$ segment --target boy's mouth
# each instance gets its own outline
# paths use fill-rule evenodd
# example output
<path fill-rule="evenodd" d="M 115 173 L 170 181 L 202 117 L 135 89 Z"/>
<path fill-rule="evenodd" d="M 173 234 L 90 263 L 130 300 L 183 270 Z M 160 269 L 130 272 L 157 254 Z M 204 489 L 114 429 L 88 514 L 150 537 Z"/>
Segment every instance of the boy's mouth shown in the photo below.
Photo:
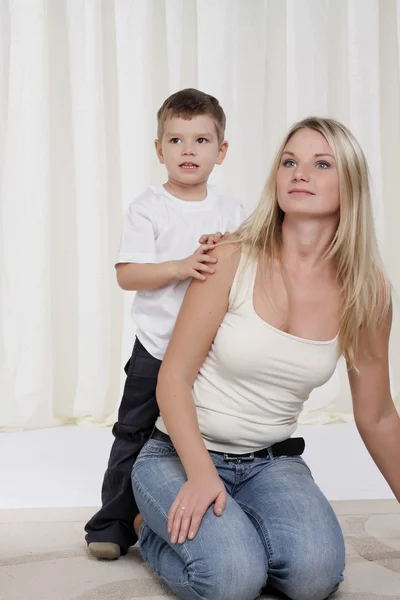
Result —
<path fill-rule="evenodd" d="M 189 162 L 185 162 L 181 164 L 180 163 L 180 168 L 187 170 L 195 170 L 199 165 L 195 164 L 197 163 Z"/>

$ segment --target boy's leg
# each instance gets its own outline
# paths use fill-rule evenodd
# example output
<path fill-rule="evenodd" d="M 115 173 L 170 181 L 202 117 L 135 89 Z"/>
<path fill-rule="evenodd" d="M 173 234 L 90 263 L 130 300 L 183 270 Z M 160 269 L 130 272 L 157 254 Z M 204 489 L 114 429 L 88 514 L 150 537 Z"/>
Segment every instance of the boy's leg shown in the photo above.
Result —
<path fill-rule="evenodd" d="M 143 557 L 166 585 L 183 600 L 253 600 L 258 597 L 267 577 L 267 560 L 263 545 L 255 529 L 244 512 L 228 493 L 226 509 L 221 517 L 214 516 L 213 505 L 207 511 L 195 538 L 182 544 L 171 544 L 167 528 L 168 511 L 179 490 L 187 479 L 180 460 L 171 444 L 151 439 L 141 453 L 132 471 L 132 483 L 136 499 L 145 522 L 140 528 L 140 550 Z M 222 476 L 229 492 L 235 485 L 235 467 L 224 466 Z"/>
<path fill-rule="evenodd" d="M 102 507 L 85 526 L 87 544 L 94 542 L 109 543 L 118 545 L 122 554 L 138 540 L 133 528 L 133 521 L 138 512 L 131 486 L 131 475 L 132 467 L 141 449 L 151 434 L 159 412 L 155 396 L 157 377 L 161 362 L 149 354 L 137 339 L 130 360 L 125 368 L 127 375 L 117 421 L 113 428 L 114 441 L 102 487 Z M 118 554 L 110 557 L 117 558 Z"/>

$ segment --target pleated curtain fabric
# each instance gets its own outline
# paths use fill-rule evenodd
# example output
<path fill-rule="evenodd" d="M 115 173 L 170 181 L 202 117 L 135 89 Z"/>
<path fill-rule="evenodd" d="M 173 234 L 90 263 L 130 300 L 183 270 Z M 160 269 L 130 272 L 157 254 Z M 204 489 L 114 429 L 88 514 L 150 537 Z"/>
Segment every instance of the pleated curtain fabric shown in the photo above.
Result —
<path fill-rule="evenodd" d="M 48 427 L 66 423 L 110 424 L 114 419 L 123 381 L 123 365 L 129 357 L 135 331 L 129 315 L 132 295 L 118 290 L 114 270 L 123 213 L 128 204 L 148 185 L 164 182 L 164 171 L 157 162 L 153 146 L 157 109 L 168 95 L 183 87 L 197 87 L 218 97 L 227 114 L 230 148 L 225 164 L 215 170 L 211 180 L 242 199 L 249 213 L 255 207 L 274 155 L 289 124 L 311 114 L 336 117 L 350 127 L 363 146 L 369 162 L 373 184 L 375 223 L 381 250 L 395 290 L 400 290 L 400 209 L 398 176 L 400 171 L 400 0 L 0 0 L 0 428 L 4 430 Z M 302 416 L 302 422 L 321 423 L 351 419 L 351 401 L 343 361 L 331 381 L 313 393 Z M 395 296 L 395 320 L 391 343 L 392 392 L 396 396 L 400 387 L 400 362 L 399 305 Z"/>

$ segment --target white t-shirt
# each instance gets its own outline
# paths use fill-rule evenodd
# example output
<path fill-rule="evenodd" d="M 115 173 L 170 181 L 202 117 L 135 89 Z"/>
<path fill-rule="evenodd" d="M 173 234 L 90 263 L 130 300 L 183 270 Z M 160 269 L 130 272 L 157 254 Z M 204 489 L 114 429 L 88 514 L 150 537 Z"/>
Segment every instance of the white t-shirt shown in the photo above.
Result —
<path fill-rule="evenodd" d="M 198 240 L 202 234 L 228 231 L 233 233 L 245 219 L 244 209 L 239 201 L 219 192 L 215 186 L 207 185 L 207 198 L 198 202 L 180 200 L 167 192 L 163 186 L 151 186 L 129 205 L 124 218 L 121 246 L 116 263 L 159 263 L 171 260 L 179 260 L 190 256 L 199 246 Z M 190 280 L 173 282 L 156 290 L 136 292 L 131 311 L 132 317 L 137 327 L 137 337 L 150 354 L 156 358 L 162 359 L 170 339 L 177 316 Z"/>

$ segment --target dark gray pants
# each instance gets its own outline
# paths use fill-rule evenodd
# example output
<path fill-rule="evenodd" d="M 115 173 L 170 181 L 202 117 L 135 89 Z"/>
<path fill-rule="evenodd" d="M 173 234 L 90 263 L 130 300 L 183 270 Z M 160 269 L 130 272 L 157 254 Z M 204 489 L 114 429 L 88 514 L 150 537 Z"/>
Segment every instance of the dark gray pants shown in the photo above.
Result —
<path fill-rule="evenodd" d="M 86 542 L 112 542 L 119 545 L 124 554 L 137 540 L 133 527 L 133 520 L 139 512 L 132 492 L 131 473 L 133 465 L 140 451 L 152 433 L 159 412 L 155 395 L 158 372 L 162 362 L 150 355 L 137 338 L 130 359 L 124 369 L 127 375 L 117 421 L 112 430 L 115 440 L 112 447 L 102 487 L 102 507 L 85 526 Z"/>

